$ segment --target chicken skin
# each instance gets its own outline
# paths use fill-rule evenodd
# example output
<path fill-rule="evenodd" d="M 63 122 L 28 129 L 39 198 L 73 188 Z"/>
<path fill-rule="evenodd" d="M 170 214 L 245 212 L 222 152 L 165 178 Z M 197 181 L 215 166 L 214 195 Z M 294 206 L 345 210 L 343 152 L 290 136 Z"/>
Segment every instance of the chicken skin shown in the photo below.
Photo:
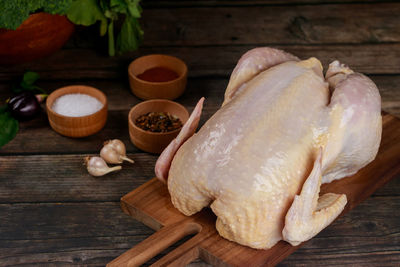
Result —
<path fill-rule="evenodd" d="M 376 85 L 368 78 L 335 61 L 331 63 L 324 78 L 321 62 L 315 58 L 302 60 L 281 50 L 266 47 L 251 50 L 242 56 L 232 73 L 221 108 L 195 133 L 204 99 L 200 100 L 190 118 L 178 136 L 159 157 L 155 168 L 157 177 L 167 183 L 172 202 L 179 211 L 189 216 L 209 205 L 217 217 L 216 228 L 222 237 L 246 246 L 259 249 L 270 248 L 280 240 L 296 245 L 313 237 L 333 221 L 343 210 L 347 202 L 345 194 L 328 193 L 319 197 L 320 185 L 352 175 L 375 158 L 380 144 L 382 125 L 380 96 Z"/>

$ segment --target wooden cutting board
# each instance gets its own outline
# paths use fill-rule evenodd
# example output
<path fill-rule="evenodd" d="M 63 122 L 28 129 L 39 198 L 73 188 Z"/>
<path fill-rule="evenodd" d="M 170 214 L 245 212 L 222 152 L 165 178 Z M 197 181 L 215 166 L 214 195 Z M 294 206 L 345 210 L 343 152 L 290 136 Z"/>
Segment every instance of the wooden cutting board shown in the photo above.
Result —
<path fill-rule="evenodd" d="M 185 216 L 172 206 L 166 185 L 154 178 L 121 198 L 121 206 L 123 211 L 139 221 L 157 231 L 148 238 L 112 261 L 106 266 L 138 266 L 144 263 L 177 241 L 186 236 L 195 234 L 193 237 L 156 262 L 152 266 L 183 266 L 198 258 L 215 266 L 268 266 L 277 264 L 296 250 L 299 246 L 294 247 L 282 240 L 269 250 L 258 250 L 245 247 L 229 241 L 219 236 L 215 228 L 215 216 L 210 209 L 204 209 L 200 212 L 190 217 Z M 400 121 L 392 116 L 384 113 L 383 118 L 383 134 L 380 149 L 376 159 L 360 171 L 354 176 L 323 185 L 321 189 L 321 194 L 328 192 L 347 194 L 348 202 L 342 214 L 345 214 L 383 185 L 400 173 Z"/>

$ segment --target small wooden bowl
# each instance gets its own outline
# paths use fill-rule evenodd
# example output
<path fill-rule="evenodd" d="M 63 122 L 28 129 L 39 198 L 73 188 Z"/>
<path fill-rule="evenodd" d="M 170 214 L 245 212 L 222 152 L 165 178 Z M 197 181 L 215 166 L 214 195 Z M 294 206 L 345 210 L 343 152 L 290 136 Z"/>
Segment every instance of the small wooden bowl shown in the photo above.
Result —
<path fill-rule="evenodd" d="M 177 129 L 173 131 L 169 132 L 161 133 L 157 133 L 144 130 L 135 125 L 134 121 L 135 122 L 138 117 L 144 114 L 151 112 L 167 112 L 179 118 L 183 124 L 187 121 L 189 117 L 189 113 L 185 107 L 175 102 L 167 100 L 159 99 L 154 100 L 150 100 L 142 102 L 134 106 L 130 111 L 128 117 L 130 138 L 133 144 L 140 149 L 147 152 L 154 153 L 158 154 L 162 152 L 168 145 L 178 134 L 181 129 Z"/>
<path fill-rule="evenodd" d="M 52 92 L 48 97 L 46 102 L 46 106 L 49 122 L 52 128 L 57 132 L 62 135 L 70 137 L 85 137 L 93 134 L 101 130 L 105 125 L 107 118 L 107 99 L 104 93 L 97 89 L 89 86 L 79 85 L 73 85 L 71 86 L 63 87 Z M 52 110 L 53 102 L 59 97 L 66 94 L 72 94 L 75 93 L 79 93 L 92 96 L 98 99 L 104 106 L 98 111 L 90 115 L 78 117 L 71 117 L 62 115 L 57 113 Z"/>
<path fill-rule="evenodd" d="M 130 63 L 128 69 L 129 81 L 132 92 L 138 97 L 145 100 L 152 99 L 168 99 L 172 100 L 177 98 L 184 92 L 187 81 L 187 74 L 188 70 L 186 64 L 181 60 L 175 57 L 166 55 L 154 54 L 137 58 L 137 59 Z M 178 78 L 170 81 L 162 82 L 151 82 L 140 79 L 137 76 L 150 69 L 157 67 L 163 67 L 172 70 L 178 74 Z"/>

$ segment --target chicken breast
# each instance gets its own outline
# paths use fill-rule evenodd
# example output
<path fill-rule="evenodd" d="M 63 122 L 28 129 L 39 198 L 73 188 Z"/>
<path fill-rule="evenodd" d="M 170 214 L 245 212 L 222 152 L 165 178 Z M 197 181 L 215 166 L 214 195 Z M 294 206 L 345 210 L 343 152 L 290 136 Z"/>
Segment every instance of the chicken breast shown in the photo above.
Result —
<path fill-rule="evenodd" d="M 195 135 L 194 130 L 197 126 L 203 99 L 199 103 L 187 124 L 179 135 L 161 155 L 156 165 L 156 176 L 167 183 L 172 202 L 177 209 L 189 216 L 209 205 L 217 217 L 216 227 L 221 236 L 243 245 L 261 249 L 269 248 L 282 239 L 296 245 L 311 238 L 333 221 L 342 211 L 346 203 L 346 195 L 328 194 L 319 197 L 320 185 L 353 174 L 374 159 L 379 147 L 382 127 L 379 91 L 374 83 L 364 75 L 355 73 L 350 69 L 336 61 L 331 64 L 324 79 L 321 63 L 315 57 L 301 61 L 296 57 L 275 48 L 257 48 L 246 53 L 239 61 L 231 76 L 222 106 Z"/>

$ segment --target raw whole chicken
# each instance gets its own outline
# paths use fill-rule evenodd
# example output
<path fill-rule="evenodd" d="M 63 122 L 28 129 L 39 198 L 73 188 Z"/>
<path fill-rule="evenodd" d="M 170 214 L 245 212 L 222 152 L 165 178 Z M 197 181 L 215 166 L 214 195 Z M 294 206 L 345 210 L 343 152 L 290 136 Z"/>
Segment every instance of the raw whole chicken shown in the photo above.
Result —
<path fill-rule="evenodd" d="M 335 61 L 330 64 L 324 79 L 321 62 L 314 57 L 301 61 L 296 57 L 280 50 L 269 48 L 256 48 L 243 55 L 232 73 L 222 106 L 195 135 L 204 99 L 200 100 L 178 136 L 159 157 L 155 170 L 158 178 L 167 183 L 173 205 L 184 214 L 190 216 L 208 205 L 217 216 L 216 227 L 222 237 L 253 248 L 262 249 L 270 248 L 280 240 L 296 245 L 313 237 L 333 221 L 343 210 L 347 202 L 346 195 L 329 193 L 319 196 L 320 185 L 352 175 L 375 158 L 380 144 L 382 125 L 380 96 L 376 85 L 368 78 Z"/>

